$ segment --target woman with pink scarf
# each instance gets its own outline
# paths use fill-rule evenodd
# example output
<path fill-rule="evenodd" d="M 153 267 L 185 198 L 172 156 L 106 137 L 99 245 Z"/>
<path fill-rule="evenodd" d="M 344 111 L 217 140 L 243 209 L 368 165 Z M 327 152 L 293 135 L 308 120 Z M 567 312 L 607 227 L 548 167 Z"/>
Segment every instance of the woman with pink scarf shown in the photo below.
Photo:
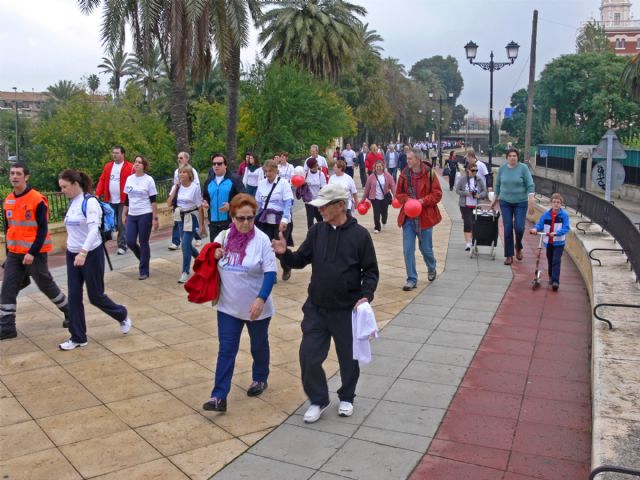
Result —
<path fill-rule="evenodd" d="M 248 329 L 253 360 L 252 375 L 252 382 L 247 391 L 247 396 L 259 396 L 267 387 L 267 380 L 269 373 L 269 354 L 268 327 L 275 310 L 271 297 L 271 291 L 276 279 L 276 260 L 269 237 L 254 226 L 258 207 L 254 198 L 247 194 L 237 194 L 230 203 L 230 214 L 232 221 L 230 228 L 220 233 L 213 241 L 223 246 L 215 251 L 215 257 L 218 261 L 217 268 L 220 280 L 220 292 L 217 307 L 219 349 L 215 374 L 215 383 L 210 400 L 203 405 L 203 409 L 211 411 L 225 412 L 242 331 L 245 324 Z"/>

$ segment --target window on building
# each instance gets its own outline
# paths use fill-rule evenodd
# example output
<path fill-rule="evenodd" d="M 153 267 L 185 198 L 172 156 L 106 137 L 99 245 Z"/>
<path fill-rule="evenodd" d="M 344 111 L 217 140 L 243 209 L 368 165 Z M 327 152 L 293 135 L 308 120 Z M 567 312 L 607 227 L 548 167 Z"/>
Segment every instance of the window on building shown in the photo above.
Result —
<path fill-rule="evenodd" d="M 620 25 L 621 18 L 621 14 L 619 13 L 615 13 L 614 16 L 614 24 L 616 25 Z"/>
<path fill-rule="evenodd" d="M 615 48 L 618 49 L 625 49 L 625 39 L 623 38 L 616 38 L 615 44 Z"/>

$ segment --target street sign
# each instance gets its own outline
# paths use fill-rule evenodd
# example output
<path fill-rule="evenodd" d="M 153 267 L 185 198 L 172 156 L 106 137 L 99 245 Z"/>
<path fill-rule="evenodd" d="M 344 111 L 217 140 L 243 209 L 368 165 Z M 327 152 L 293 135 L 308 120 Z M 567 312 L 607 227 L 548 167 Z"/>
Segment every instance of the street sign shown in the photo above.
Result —
<path fill-rule="evenodd" d="M 592 182 L 595 187 L 606 191 L 606 185 L 607 161 L 602 161 L 593 166 L 592 173 Z M 624 184 L 625 176 L 625 171 L 623 165 L 617 161 L 612 161 L 611 190 L 614 191 L 620 188 Z"/>
<path fill-rule="evenodd" d="M 548 158 L 548 150 L 544 149 L 541 149 L 539 152 L 539 156 L 542 158 Z"/>
<path fill-rule="evenodd" d="M 605 201 L 611 201 L 611 192 L 613 188 L 613 176 L 614 170 L 613 163 L 613 159 L 626 159 L 627 156 L 618 139 L 614 130 L 610 128 L 602 138 L 599 144 L 594 150 L 592 157 L 597 159 L 606 158 L 606 162 L 600 162 L 605 164 L 602 168 L 598 168 L 597 164 L 593 171 L 599 175 L 603 173 L 605 179 L 600 178 L 596 183 L 599 187 L 604 179 Z M 621 186 L 624 180 L 624 168 L 623 171 Z"/>
<path fill-rule="evenodd" d="M 592 158 L 597 159 L 606 159 L 607 157 L 608 140 L 611 135 L 613 144 L 612 159 L 626 159 L 627 155 L 619 141 L 613 129 L 609 129 L 606 133 L 602 138 L 600 142 L 597 147 L 593 150 Z"/>

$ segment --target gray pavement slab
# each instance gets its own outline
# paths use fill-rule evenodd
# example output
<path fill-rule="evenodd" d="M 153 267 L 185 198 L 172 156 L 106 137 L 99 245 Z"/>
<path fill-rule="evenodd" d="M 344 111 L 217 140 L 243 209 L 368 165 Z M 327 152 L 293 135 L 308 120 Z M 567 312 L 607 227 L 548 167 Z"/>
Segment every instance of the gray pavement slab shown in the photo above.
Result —
<path fill-rule="evenodd" d="M 466 349 L 446 347 L 428 344 L 423 346 L 418 352 L 415 357 L 415 360 L 439 364 L 450 365 L 467 368 L 476 352 Z"/>
<path fill-rule="evenodd" d="M 478 347 L 483 337 L 479 335 L 474 335 L 444 331 L 440 331 L 436 330 L 426 343 L 436 345 L 470 349 L 475 351 Z"/>
<path fill-rule="evenodd" d="M 451 365 L 433 363 L 417 360 L 413 360 L 401 374 L 401 378 L 424 382 L 435 383 L 446 385 L 458 386 L 463 377 L 466 372 L 466 367 L 462 367 Z"/>
<path fill-rule="evenodd" d="M 412 434 L 433 437 L 445 413 L 445 409 L 412 405 L 396 402 L 381 400 L 371 414 L 368 416 L 363 425 L 392 431 Z"/>
<path fill-rule="evenodd" d="M 367 426 L 360 426 L 353 437 L 375 443 L 391 446 L 423 453 L 426 451 L 432 439 L 431 437 L 400 432 L 396 432 Z"/>
<path fill-rule="evenodd" d="M 252 479 L 269 480 L 308 480 L 315 472 L 315 470 L 259 456 L 249 453 L 245 453 L 229 464 L 222 470 L 215 475 L 215 479 L 230 480 Z"/>
<path fill-rule="evenodd" d="M 400 378 L 397 379 L 384 397 L 385 400 L 414 405 L 446 409 L 449 405 L 457 389 L 457 386 L 444 385 Z"/>

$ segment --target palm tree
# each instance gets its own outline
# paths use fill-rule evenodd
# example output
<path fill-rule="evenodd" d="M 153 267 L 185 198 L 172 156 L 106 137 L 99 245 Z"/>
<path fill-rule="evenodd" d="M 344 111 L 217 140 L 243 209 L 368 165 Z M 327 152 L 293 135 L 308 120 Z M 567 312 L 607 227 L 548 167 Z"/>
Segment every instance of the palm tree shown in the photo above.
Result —
<path fill-rule="evenodd" d="M 67 100 L 73 97 L 82 92 L 82 89 L 71 81 L 67 80 L 60 80 L 55 84 L 48 87 L 47 86 L 47 90 L 51 96 L 54 101 L 58 102 L 62 102 Z"/>
<path fill-rule="evenodd" d="M 130 73 L 133 81 L 143 89 L 145 102 L 151 101 L 155 99 L 158 93 L 158 83 L 168 75 L 162 59 L 161 51 L 158 45 L 154 43 L 149 50 L 141 55 L 134 55 L 134 65 Z"/>
<path fill-rule="evenodd" d="M 98 89 L 100 84 L 100 80 L 98 76 L 96 74 L 92 74 L 87 77 L 87 85 L 92 95 L 96 95 L 95 94 Z"/>
<path fill-rule="evenodd" d="M 122 48 L 115 48 L 113 49 L 109 49 L 108 56 L 102 58 L 102 63 L 97 67 L 102 69 L 101 73 L 111 74 L 111 78 L 109 83 L 114 92 L 114 96 L 119 99 L 121 80 L 124 76 L 130 75 L 133 71 L 134 67 L 134 62 Z"/>
<path fill-rule="evenodd" d="M 637 54 L 630 59 L 625 67 L 621 79 L 623 85 L 635 101 L 640 101 L 640 54 Z"/>
<path fill-rule="evenodd" d="M 343 67 L 351 63 L 356 53 L 363 45 L 363 40 L 359 33 L 363 29 L 361 21 L 355 15 L 365 16 L 367 12 L 363 7 L 340 0 L 284 0 L 275 2 L 278 6 L 264 14 L 260 23 L 263 29 L 259 35 L 259 39 L 264 45 L 262 50 L 265 57 L 272 54 L 274 60 L 285 63 L 291 62 L 297 63 L 318 77 L 336 81 Z"/>
<path fill-rule="evenodd" d="M 376 58 L 381 58 L 381 54 L 384 48 L 378 44 L 384 41 L 382 37 L 378 34 L 376 30 L 369 30 L 369 23 L 364 24 L 359 24 L 357 32 L 360 38 L 362 44 L 365 50 L 373 54 Z"/>
<path fill-rule="evenodd" d="M 207 75 L 200 80 L 193 81 L 190 97 L 192 99 L 204 98 L 211 102 L 221 102 L 225 100 L 226 96 L 226 80 L 224 77 L 221 64 L 216 59 L 212 63 Z"/>

